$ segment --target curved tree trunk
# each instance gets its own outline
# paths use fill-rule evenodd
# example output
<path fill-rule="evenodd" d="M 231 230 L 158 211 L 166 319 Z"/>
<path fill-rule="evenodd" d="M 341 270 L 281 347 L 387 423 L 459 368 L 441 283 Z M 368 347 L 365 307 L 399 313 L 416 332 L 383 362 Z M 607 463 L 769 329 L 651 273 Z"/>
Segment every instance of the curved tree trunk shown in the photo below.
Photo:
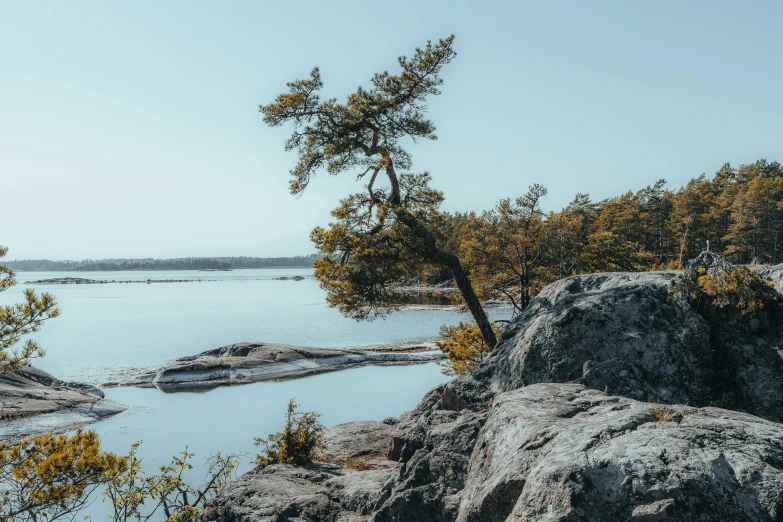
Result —
<path fill-rule="evenodd" d="M 398 220 L 415 233 L 424 243 L 428 260 L 449 269 L 452 273 L 458 288 L 480 331 L 485 344 L 492 350 L 497 344 L 497 338 L 487 315 L 473 289 L 472 285 L 457 256 L 447 252 L 437 245 L 435 234 L 431 231 L 405 209 L 398 204 L 393 207 Z"/>
<path fill-rule="evenodd" d="M 449 268 L 454 276 L 457 285 L 480 331 L 485 344 L 492 350 L 497 344 L 495 333 L 485 311 L 482 306 L 473 289 L 472 285 L 459 260 L 455 255 L 449 255 L 454 258 L 454 263 Z"/>
<path fill-rule="evenodd" d="M 435 234 L 423 224 L 402 205 L 398 180 L 391 157 L 387 153 L 384 157 L 384 166 L 391 185 L 391 189 L 388 201 L 391 205 L 398 220 L 410 229 L 423 241 L 429 261 L 447 268 L 452 272 L 457 286 L 481 333 L 483 340 L 490 350 L 496 346 L 497 339 L 487 315 L 473 289 L 472 285 L 457 256 L 447 252 L 437 245 Z"/>

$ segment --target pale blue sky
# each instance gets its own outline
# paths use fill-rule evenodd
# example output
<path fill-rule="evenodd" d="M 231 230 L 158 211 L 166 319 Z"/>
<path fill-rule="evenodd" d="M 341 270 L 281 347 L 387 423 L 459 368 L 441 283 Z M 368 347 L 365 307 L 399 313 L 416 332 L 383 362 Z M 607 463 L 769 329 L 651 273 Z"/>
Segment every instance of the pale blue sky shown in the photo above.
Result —
<path fill-rule="evenodd" d="M 328 95 L 343 97 L 380 69 L 394 70 L 396 58 L 429 40 L 455 33 L 458 58 L 446 69 L 443 95 L 433 101 L 430 113 L 441 139 L 413 147 L 415 171 L 429 170 L 446 196 L 446 210 L 479 210 L 491 207 L 498 198 L 519 195 L 537 181 L 550 189 L 544 208 L 558 210 L 580 191 L 599 199 L 646 186 L 662 176 L 675 188 L 700 172 L 714 173 L 723 163 L 783 159 L 782 2 L 595 2 L 249 1 L 4 1 L 0 2 L 0 190 L 3 211 L 0 242 L 11 247 L 9 258 L 165 257 L 215 255 L 293 255 L 311 252 L 309 229 L 326 222 L 339 197 L 360 189 L 350 174 L 337 179 L 322 175 L 299 200 L 287 194 L 288 172 L 295 159 L 283 151 L 286 130 L 265 128 L 256 107 L 282 91 L 286 81 L 305 76 L 314 65 L 320 65 Z"/>

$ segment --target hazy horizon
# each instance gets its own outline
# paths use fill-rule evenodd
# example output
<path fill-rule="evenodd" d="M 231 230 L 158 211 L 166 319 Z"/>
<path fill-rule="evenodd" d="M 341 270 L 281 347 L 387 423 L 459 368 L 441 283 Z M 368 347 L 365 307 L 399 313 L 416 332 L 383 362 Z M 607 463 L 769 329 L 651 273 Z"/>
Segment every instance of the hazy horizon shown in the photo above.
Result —
<path fill-rule="evenodd" d="M 7 2 L 0 25 L 3 80 L 0 84 L 0 159 L 7 224 L 0 231 L 0 244 L 11 247 L 7 259 L 78 259 L 246 256 L 269 257 L 305 255 L 315 251 L 309 240 L 310 229 L 327 223 L 340 198 L 363 189 L 349 173 L 336 179 L 322 173 L 300 199 L 288 195 L 289 171 L 296 158 L 283 150 L 287 130 L 266 128 L 257 109 L 318 64 L 325 82 L 324 96 L 342 99 L 381 70 L 395 71 L 396 57 L 454 32 L 458 58 L 444 70 L 443 94 L 432 100 L 430 113 L 440 140 L 413 145 L 414 171 L 431 171 L 434 186 L 445 192 L 445 211 L 483 211 L 501 198 L 519 196 L 534 182 L 548 187 L 544 210 L 559 210 L 581 191 L 598 200 L 645 187 L 664 177 L 674 189 L 702 173 L 712 174 L 724 164 L 783 159 L 783 72 L 776 66 L 783 36 L 770 25 L 783 15 L 783 4 L 715 2 L 633 4 L 565 2 L 555 4 L 402 2 L 389 6 L 344 1 L 285 4 L 191 1 L 120 3 L 116 2 Z"/>

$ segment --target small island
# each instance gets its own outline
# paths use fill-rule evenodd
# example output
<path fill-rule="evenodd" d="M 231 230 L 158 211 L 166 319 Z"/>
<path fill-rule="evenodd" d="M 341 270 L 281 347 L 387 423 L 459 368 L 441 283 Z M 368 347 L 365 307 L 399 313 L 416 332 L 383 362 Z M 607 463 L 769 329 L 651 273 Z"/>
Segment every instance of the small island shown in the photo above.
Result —
<path fill-rule="evenodd" d="M 105 383 L 103 387 L 127 386 L 154 387 L 172 391 L 178 388 L 207 388 L 224 385 L 246 384 L 252 382 L 297 378 L 324 372 L 342 370 L 364 365 L 393 365 L 426 363 L 442 359 L 446 356 L 432 343 L 417 343 L 359 349 L 337 349 L 306 347 L 269 343 L 239 343 L 180 358 L 159 368 L 147 370 L 124 382 Z"/>

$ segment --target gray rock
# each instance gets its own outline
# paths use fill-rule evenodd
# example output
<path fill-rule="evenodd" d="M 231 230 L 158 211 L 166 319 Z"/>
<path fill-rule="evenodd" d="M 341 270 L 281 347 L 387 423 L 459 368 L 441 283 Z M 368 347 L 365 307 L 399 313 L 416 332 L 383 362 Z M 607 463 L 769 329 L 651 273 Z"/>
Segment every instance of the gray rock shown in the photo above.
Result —
<path fill-rule="evenodd" d="M 170 388 L 186 386 L 190 387 L 238 384 L 283 378 L 299 377 L 322 372 L 339 370 L 367 364 L 414 364 L 428 362 L 443 358 L 442 352 L 429 346 L 402 346 L 384 349 L 353 350 L 304 347 L 267 343 L 238 343 L 191 356 L 183 357 L 158 369 L 148 370 L 136 376 L 132 382 L 114 384 L 137 385 L 151 385 Z"/>
<path fill-rule="evenodd" d="M 750 415 L 714 408 L 669 407 L 664 419 L 653 414 L 658 405 L 608 395 L 573 384 L 537 384 L 497 396 L 473 453 L 457 520 L 461 522 L 516 520 L 556 521 L 565 520 L 613 521 L 618 520 L 692 520 L 771 521 L 783 518 L 783 426 Z"/>
<path fill-rule="evenodd" d="M 777 350 L 781 332 L 753 334 L 751 328 L 741 328 L 740 324 L 711 325 L 689 306 L 683 307 L 671 302 L 667 287 L 678 272 L 592 274 L 566 278 L 547 286 L 503 333 L 503 340 L 476 374 L 476 379 L 485 383 L 495 392 L 502 392 L 541 382 L 576 382 L 608 393 L 646 401 L 699 406 L 713 405 L 748 412 L 776 421 L 783 420 L 783 360 Z"/>
<path fill-rule="evenodd" d="M 102 391 L 94 387 L 85 384 L 62 382 L 42 370 L 32 367 L 27 367 L 21 370 L 0 375 L 0 441 L 9 441 L 43 433 L 63 431 L 101 419 L 124 411 L 127 407 L 106 399 Z"/>
<path fill-rule="evenodd" d="M 387 442 L 395 426 L 383 422 L 367 421 L 359 421 L 337 425 L 324 432 L 324 442 L 327 448 L 326 454 L 333 459 L 352 459 L 370 456 L 386 456 Z"/>
<path fill-rule="evenodd" d="M 400 464 L 386 460 L 383 455 L 387 439 L 394 427 L 384 423 L 365 421 L 338 425 L 325 432 L 326 461 L 304 466 L 276 465 L 247 473 L 229 483 L 211 505 L 213 509 L 210 520 L 229 522 L 278 522 L 289 521 L 306 522 L 365 522 L 372 510 L 383 498 L 385 484 L 399 473 Z M 363 464 L 360 468 L 355 463 Z"/>

